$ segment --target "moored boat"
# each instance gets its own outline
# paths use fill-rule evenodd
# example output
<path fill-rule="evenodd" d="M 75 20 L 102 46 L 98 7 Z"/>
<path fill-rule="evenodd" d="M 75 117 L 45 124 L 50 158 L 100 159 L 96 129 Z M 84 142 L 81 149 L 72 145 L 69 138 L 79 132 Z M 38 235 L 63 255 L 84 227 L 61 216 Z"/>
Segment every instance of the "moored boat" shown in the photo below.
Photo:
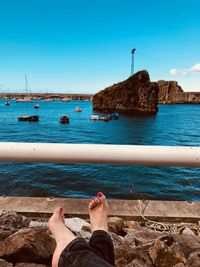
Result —
<path fill-rule="evenodd" d="M 40 108 L 39 107 L 39 104 L 35 104 L 34 107 L 36 109 Z"/>
<path fill-rule="evenodd" d="M 22 98 L 16 99 L 16 102 L 33 102 L 32 98 L 28 97 L 24 97 L 26 98 Z"/>
<path fill-rule="evenodd" d="M 39 121 L 39 116 L 38 115 L 34 115 L 32 116 L 22 116 L 18 117 L 18 121 L 24 121 L 35 122 Z"/>
<path fill-rule="evenodd" d="M 68 98 L 62 98 L 61 101 L 64 102 L 68 102 L 72 99 Z"/>
<path fill-rule="evenodd" d="M 100 120 L 100 116 L 96 115 L 91 115 L 90 118 L 92 120 Z"/>
<path fill-rule="evenodd" d="M 115 112 L 114 112 L 109 115 L 109 119 L 114 120 L 120 119 L 119 118 L 119 113 Z"/>
<path fill-rule="evenodd" d="M 10 104 L 9 100 L 8 102 L 7 100 L 5 103 L 6 106 L 9 106 Z"/>
<path fill-rule="evenodd" d="M 75 110 L 77 112 L 81 112 L 83 110 L 79 107 L 76 107 Z"/>
<path fill-rule="evenodd" d="M 105 122 L 109 121 L 109 116 L 103 116 L 99 118 L 101 119 L 99 120 L 105 121 L 107 121 Z"/>
<path fill-rule="evenodd" d="M 59 122 L 63 124 L 65 124 L 69 123 L 69 117 L 67 115 L 63 115 L 65 116 L 60 117 Z"/>

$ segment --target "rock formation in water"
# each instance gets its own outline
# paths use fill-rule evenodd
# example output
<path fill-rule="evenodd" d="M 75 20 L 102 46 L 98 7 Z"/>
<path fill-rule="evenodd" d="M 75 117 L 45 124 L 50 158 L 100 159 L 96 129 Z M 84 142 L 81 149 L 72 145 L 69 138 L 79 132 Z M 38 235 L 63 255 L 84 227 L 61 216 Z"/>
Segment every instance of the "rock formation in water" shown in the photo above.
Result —
<path fill-rule="evenodd" d="M 106 112 L 111 112 L 116 111 L 120 113 L 127 114 L 156 114 L 158 110 L 158 93 L 159 89 L 157 83 L 150 82 L 149 75 L 147 71 L 139 71 L 130 77 L 126 80 L 113 85 L 105 89 L 94 95 L 93 100 L 93 109 L 98 111 L 108 113 Z"/>
<path fill-rule="evenodd" d="M 159 87 L 159 92 L 158 96 L 159 100 L 158 99 L 159 103 L 166 104 L 187 104 L 200 103 L 200 92 L 184 92 L 182 88 L 181 88 L 176 81 L 169 81 L 161 80 L 157 82 L 157 83 Z"/>

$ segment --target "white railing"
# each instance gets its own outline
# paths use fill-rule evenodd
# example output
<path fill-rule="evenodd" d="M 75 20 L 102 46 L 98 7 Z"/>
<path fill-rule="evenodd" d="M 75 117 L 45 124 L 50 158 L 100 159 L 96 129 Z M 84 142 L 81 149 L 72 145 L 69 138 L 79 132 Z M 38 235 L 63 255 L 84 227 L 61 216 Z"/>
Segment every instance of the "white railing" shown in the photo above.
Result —
<path fill-rule="evenodd" d="M 122 164 L 140 165 L 149 166 L 177 166 L 200 167 L 200 147 L 153 146 L 123 145 L 80 144 L 66 144 L 44 143 L 24 143 L 4 142 L 0 142 L 0 161 L 9 162 L 43 162 L 66 163 L 77 163 Z"/>

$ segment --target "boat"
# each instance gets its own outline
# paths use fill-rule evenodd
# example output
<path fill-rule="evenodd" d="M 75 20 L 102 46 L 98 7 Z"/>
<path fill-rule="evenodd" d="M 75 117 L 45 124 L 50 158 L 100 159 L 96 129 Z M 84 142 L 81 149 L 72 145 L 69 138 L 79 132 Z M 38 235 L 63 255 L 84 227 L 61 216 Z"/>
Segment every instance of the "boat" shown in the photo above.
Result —
<path fill-rule="evenodd" d="M 65 116 L 60 117 L 59 122 L 63 124 L 65 124 L 69 123 L 69 117 L 67 115 L 63 115 Z"/>
<path fill-rule="evenodd" d="M 75 110 L 77 112 L 81 112 L 83 110 L 79 107 L 76 107 Z"/>
<path fill-rule="evenodd" d="M 10 104 L 9 100 L 8 102 L 7 100 L 5 103 L 6 106 L 9 106 Z"/>
<path fill-rule="evenodd" d="M 16 99 L 16 102 L 33 102 L 33 99 L 32 94 L 30 88 L 30 86 L 27 79 L 27 77 L 25 74 L 25 80 L 26 94 L 28 96 L 20 98 Z M 29 95 L 31 96 L 29 98 L 28 94 Z"/>
<path fill-rule="evenodd" d="M 100 119 L 101 120 L 106 122 L 109 121 L 109 116 L 101 116 Z"/>
<path fill-rule="evenodd" d="M 109 117 L 110 120 L 115 120 L 119 119 L 119 113 L 115 112 L 114 112 L 110 114 Z"/>
<path fill-rule="evenodd" d="M 40 108 L 39 107 L 39 104 L 35 104 L 34 107 L 36 109 Z"/>
<path fill-rule="evenodd" d="M 100 116 L 96 115 L 91 115 L 90 118 L 92 120 L 100 120 Z"/>
<path fill-rule="evenodd" d="M 24 121 L 35 122 L 39 121 L 39 116 L 38 115 L 34 115 L 32 116 L 22 116 L 18 117 L 18 121 Z"/>
<path fill-rule="evenodd" d="M 16 99 L 16 102 L 33 102 L 33 100 L 31 98 L 27 97 L 23 98 Z"/>
<path fill-rule="evenodd" d="M 68 102 L 72 99 L 68 98 L 62 98 L 61 101 L 64 102 Z"/>

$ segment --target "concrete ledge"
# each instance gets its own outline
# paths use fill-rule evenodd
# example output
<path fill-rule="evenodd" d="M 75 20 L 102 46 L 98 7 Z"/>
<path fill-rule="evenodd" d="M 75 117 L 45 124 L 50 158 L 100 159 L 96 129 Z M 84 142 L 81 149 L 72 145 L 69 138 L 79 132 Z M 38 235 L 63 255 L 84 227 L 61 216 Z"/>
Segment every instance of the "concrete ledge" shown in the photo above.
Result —
<path fill-rule="evenodd" d="M 140 213 L 140 209 L 143 215 L 148 219 L 166 222 L 196 222 L 200 221 L 200 202 L 174 201 L 141 201 L 139 206 L 139 200 L 108 200 L 110 208 L 109 213 L 110 216 L 117 216 L 121 217 L 125 219 L 134 220 L 142 220 Z M 89 199 L 61 198 L 51 198 L 29 197 L 8 197 L 0 196 L 0 210 L 14 210 L 18 212 L 27 216 L 49 217 L 55 208 L 59 206 L 64 207 L 66 217 L 73 217 L 77 216 L 83 218 L 88 218 L 88 208 Z"/>

